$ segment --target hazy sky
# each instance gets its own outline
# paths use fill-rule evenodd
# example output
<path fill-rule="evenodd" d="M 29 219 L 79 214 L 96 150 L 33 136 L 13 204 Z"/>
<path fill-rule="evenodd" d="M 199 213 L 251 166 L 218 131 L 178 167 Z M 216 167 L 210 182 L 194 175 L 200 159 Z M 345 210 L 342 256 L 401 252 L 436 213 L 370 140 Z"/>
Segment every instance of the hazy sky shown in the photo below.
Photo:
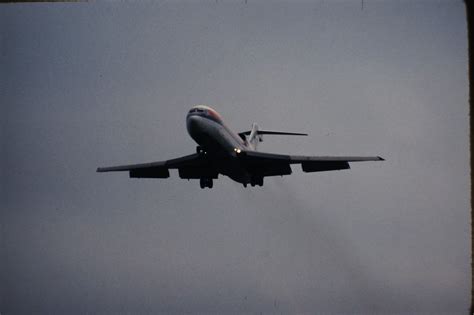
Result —
<path fill-rule="evenodd" d="M 470 267 L 467 39 L 463 1 L 363 1 L 337 1 L 284 2 L 219 0 L 133 3 L 0 4 L 1 187 L 1 314 L 44 313 L 274 313 L 466 313 L 469 305 Z M 221 175 L 212 189 L 200 190 L 198 181 L 179 179 L 176 171 L 166 180 L 130 180 L 126 173 L 99 174 L 94 171 L 99 166 L 156 161 L 193 153 L 196 145 L 186 133 L 185 114 L 194 104 L 208 104 L 221 113 L 228 124 L 237 131 L 247 130 L 255 120 L 262 128 L 309 133 L 309 137 L 266 137 L 259 149 L 279 153 L 330 155 L 381 155 L 387 161 L 352 164 L 352 170 L 307 174 L 294 165 L 292 176 L 267 178 L 263 188 L 246 188 Z"/>

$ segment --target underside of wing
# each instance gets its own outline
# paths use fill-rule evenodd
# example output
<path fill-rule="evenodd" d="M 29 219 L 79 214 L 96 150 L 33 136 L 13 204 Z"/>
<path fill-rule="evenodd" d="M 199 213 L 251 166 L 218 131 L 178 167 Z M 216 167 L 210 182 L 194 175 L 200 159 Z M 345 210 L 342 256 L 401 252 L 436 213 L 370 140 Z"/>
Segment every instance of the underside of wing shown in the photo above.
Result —
<path fill-rule="evenodd" d="M 380 161 L 385 160 L 378 156 L 301 156 L 276 154 L 253 151 L 246 151 L 244 154 L 244 159 L 251 165 L 260 165 L 264 167 L 267 165 L 274 165 L 276 169 L 284 170 L 287 165 L 288 169 L 290 164 L 301 164 L 303 172 L 315 172 L 336 170 L 349 169 L 350 167 L 349 162 L 376 161 Z"/>
<path fill-rule="evenodd" d="M 192 154 L 181 157 L 164 161 L 155 162 L 107 167 L 101 167 L 97 169 L 97 172 L 108 172 L 129 171 L 129 176 L 132 178 L 169 178 L 169 169 L 178 169 L 180 178 L 200 178 L 202 177 L 217 178 L 217 172 L 212 167 L 206 158 L 198 154 Z"/>
<path fill-rule="evenodd" d="M 137 164 L 122 165 L 118 166 L 106 167 L 101 167 L 97 168 L 97 172 L 110 172 L 127 171 L 143 169 L 154 168 L 158 168 L 165 167 L 165 162 L 167 161 L 162 161 L 160 162 L 156 162 Z"/>

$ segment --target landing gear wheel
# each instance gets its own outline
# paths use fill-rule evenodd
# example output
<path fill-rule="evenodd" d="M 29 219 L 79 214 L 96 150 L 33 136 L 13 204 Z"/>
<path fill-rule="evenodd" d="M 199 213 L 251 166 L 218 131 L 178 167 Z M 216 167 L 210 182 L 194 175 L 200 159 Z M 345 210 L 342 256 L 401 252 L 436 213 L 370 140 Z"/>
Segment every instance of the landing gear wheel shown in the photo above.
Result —
<path fill-rule="evenodd" d="M 207 188 L 205 187 L 212 188 L 213 186 L 213 182 L 212 178 L 201 178 L 200 181 L 200 186 L 202 189 Z"/>
<path fill-rule="evenodd" d="M 263 176 L 255 176 L 250 179 L 250 183 L 252 187 L 253 187 L 257 185 L 259 186 L 263 186 Z"/>

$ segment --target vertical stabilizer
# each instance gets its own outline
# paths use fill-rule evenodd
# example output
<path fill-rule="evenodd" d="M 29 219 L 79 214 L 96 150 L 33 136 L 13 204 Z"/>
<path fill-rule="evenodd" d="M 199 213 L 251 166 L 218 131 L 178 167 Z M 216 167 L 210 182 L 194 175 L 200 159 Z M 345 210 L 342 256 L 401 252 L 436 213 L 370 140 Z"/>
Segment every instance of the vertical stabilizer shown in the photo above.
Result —
<path fill-rule="evenodd" d="M 256 150 L 258 145 L 259 144 L 257 143 L 262 141 L 262 138 L 258 131 L 258 125 L 255 123 L 253 123 L 251 127 L 250 133 L 247 140 L 250 148 L 254 150 Z"/>

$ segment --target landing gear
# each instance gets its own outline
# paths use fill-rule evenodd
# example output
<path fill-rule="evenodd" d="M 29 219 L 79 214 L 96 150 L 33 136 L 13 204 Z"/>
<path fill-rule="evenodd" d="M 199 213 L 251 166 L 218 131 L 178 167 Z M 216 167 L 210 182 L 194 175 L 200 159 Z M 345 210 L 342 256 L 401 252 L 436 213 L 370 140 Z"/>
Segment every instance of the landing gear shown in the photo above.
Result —
<path fill-rule="evenodd" d="M 200 185 L 201 189 L 203 189 L 207 187 L 211 189 L 213 186 L 213 179 L 211 178 L 201 178 L 200 181 Z"/>
<path fill-rule="evenodd" d="M 197 146 L 196 149 L 196 153 L 200 155 L 203 155 L 208 153 L 200 146 Z"/>
<path fill-rule="evenodd" d="M 250 185 L 253 187 L 258 185 L 259 186 L 263 186 L 263 181 L 264 183 L 263 176 L 252 176 L 250 180 Z M 244 187 L 246 187 L 246 184 L 244 184 Z"/>

